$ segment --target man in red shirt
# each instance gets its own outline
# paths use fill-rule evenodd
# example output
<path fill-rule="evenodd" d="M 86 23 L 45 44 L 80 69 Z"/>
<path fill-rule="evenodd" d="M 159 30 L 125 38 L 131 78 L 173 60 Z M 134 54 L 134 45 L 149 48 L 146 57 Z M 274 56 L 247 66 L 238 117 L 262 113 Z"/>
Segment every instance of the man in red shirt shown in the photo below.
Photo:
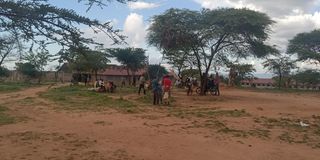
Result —
<path fill-rule="evenodd" d="M 171 88 L 172 82 L 169 77 L 169 75 L 165 75 L 167 76 L 164 76 L 162 82 L 163 90 L 164 94 L 166 92 L 168 92 L 169 98 L 171 95 Z"/>

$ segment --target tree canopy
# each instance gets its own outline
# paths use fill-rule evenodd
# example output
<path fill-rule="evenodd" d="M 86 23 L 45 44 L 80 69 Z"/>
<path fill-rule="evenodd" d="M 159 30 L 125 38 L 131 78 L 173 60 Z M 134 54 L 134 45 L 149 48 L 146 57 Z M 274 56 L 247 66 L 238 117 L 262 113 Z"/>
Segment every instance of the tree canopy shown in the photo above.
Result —
<path fill-rule="evenodd" d="M 8 77 L 10 73 L 10 72 L 7 68 L 0 66 L 0 77 Z"/>
<path fill-rule="evenodd" d="M 270 71 L 272 72 L 277 76 L 278 80 L 278 87 L 281 88 L 283 78 L 289 76 L 292 69 L 296 67 L 296 66 L 292 60 L 288 57 L 284 56 L 280 57 L 271 59 L 268 59 L 264 62 L 263 63 L 264 68 L 266 68 Z"/>
<path fill-rule="evenodd" d="M 221 8 L 213 10 L 204 9 L 201 11 L 194 11 L 186 9 L 168 9 L 165 13 L 153 17 L 151 25 L 149 29 L 148 38 L 149 44 L 155 46 L 161 50 L 162 50 L 165 55 L 173 50 L 179 50 L 182 52 L 176 52 L 177 54 L 187 52 L 196 59 L 196 65 L 201 76 L 202 91 L 204 92 L 205 82 L 206 77 L 213 64 L 220 56 L 229 57 L 242 57 L 244 58 L 250 56 L 259 57 L 263 57 L 271 53 L 276 53 L 276 51 L 273 47 L 263 44 L 267 39 L 270 32 L 270 27 L 274 22 L 266 14 L 246 9 Z"/>
<path fill-rule="evenodd" d="M 16 39 L 15 41 L 14 37 L 5 36 L 1 36 L 0 39 L 0 66 L 2 66 L 2 65 L 7 58 L 12 57 L 14 56 L 14 52 L 13 51 L 15 50 L 16 46 Z"/>
<path fill-rule="evenodd" d="M 154 64 L 152 65 L 148 65 L 148 73 L 149 77 L 147 77 L 151 80 L 158 78 L 160 78 L 167 74 L 168 74 L 168 72 L 163 66 Z"/>
<path fill-rule="evenodd" d="M 294 80 L 298 83 L 302 83 L 315 84 L 319 84 L 320 82 L 320 72 L 316 70 L 307 70 L 303 71 L 296 73 L 293 77 Z"/>
<path fill-rule="evenodd" d="M 128 71 L 131 71 L 133 78 L 135 73 L 135 72 L 142 68 L 146 66 L 147 63 L 146 62 L 145 50 L 141 48 L 132 48 L 128 47 L 130 48 L 119 48 L 107 49 L 107 51 L 110 55 L 110 56 L 114 58 L 120 63 L 125 66 L 127 70 L 127 74 L 130 75 L 130 72 Z"/>
<path fill-rule="evenodd" d="M 29 78 L 37 78 L 39 76 L 39 72 L 36 67 L 36 66 L 28 62 L 24 63 L 16 63 L 16 67 L 17 71 L 18 71 Z"/>
<path fill-rule="evenodd" d="M 119 43 L 123 41 L 125 37 L 119 34 L 119 30 L 115 29 L 111 26 L 111 22 L 102 23 L 97 20 L 85 17 L 78 14 L 73 10 L 62 8 L 60 8 L 50 4 L 47 0 L 6 0 L 0 0 L 0 19 L 1 23 L 0 30 L 0 34 L 5 33 L 24 41 L 36 43 L 42 46 L 54 43 L 65 46 L 68 46 L 78 44 L 98 44 L 90 38 L 86 38 L 82 36 L 82 33 L 78 26 L 81 24 L 89 27 L 96 33 L 104 33 L 116 43 Z M 111 1 L 112 0 L 77 0 L 80 2 L 85 2 L 89 8 L 94 5 L 102 6 Z M 116 1 L 124 3 L 132 0 L 118 0 Z"/>
<path fill-rule="evenodd" d="M 290 54 L 297 54 L 298 58 L 298 61 L 309 61 L 313 62 L 317 64 L 320 64 L 320 30 L 314 30 L 314 31 L 307 33 L 301 33 L 297 35 L 291 40 L 290 40 L 287 52 Z"/>
<path fill-rule="evenodd" d="M 108 54 L 103 51 L 103 50 L 99 49 L 93 50 L 87 47 L 81 46 L 83 47 L 77 48 L 79 47 L 71 47 L 67 49 L 61 50 L 58 54 L 60 57 L 59 61 L 62 63 L 66 62 L 69 63 L 70 67 L 74 70 L 78 71 L 79 73 L 84 72 L 91 72 L 95 74 L 95 75 L 97 79 L 97 72 L 100 70 L 104 70 L 107 66 L 107 65 L 110 61 L 108 58 Z"/>

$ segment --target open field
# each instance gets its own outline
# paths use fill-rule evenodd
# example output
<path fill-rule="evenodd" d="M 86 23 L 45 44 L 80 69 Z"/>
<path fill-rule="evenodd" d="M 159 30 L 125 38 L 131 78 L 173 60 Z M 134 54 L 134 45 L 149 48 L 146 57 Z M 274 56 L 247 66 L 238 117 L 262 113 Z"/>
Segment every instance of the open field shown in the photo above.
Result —
<path fill-rule="evenodd" d="M 218 97 L 208 96 L 204 97 L 198 96 L 187 96 L 183 90 L 173 90 L 173 102 L 168 106 L 151 106 L 151 96 L 138 96 L 133 88 L 126 88 L 115 94 L 98 94 L 81 87 L 56 87 L 40 86 L 9 93 L 0 93 L 0 152 L 1 160 L 23 159 L 32 160 L 41 160 L 45 159 L 56 160 L 92 160 L 200 160 L 217 159 L 240 160 L 318 160 L 320 156 L 320 93 L 307 93 L 263 92 L 259 91 L 222 88 L 222 96 Z M 304 127 L 300 125 L 300 121 L 309 125 Z"/>

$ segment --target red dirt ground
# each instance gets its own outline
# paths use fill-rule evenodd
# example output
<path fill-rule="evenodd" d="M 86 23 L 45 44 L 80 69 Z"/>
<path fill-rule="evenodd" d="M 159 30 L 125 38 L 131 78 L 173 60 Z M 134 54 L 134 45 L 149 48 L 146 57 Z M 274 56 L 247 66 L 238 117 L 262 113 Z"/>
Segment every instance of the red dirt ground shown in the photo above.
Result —
<path fill-rule="evenodd" d="M 320 148 L 313 148 L 305 144 L 289 143 L 274 139 L 263 139 L 255 137 L 236 137 L 216 132 L 204 127 L 189 127 L 193 122 L 202 121 L 197 118 L 180 118 L 168 115 L 170 111 L 166 106 L 152 108 L 145 112 L 134 114 L 121 113 L 113 110 L 102 112 L 73 112 L 53 109 L 55 104 L 39 97 L 38 93 L 46 91 L 48 87 L 32 88 L 13 93 L 0 94 L 0 103 L 10 108 L 10 114 L 21 117 L 27 117 L 23 121 L 13 124 L 0 126 L 0 160 L 7 160 L 23 159 L 28 160 L 105 160 L 210 160 L 214 159 L 241 160 L 320 160 Z M 209 96 L 205 97 L 193 96 L 188 97 L 182 92 L 173 92 L 175 99 L 176 109 L 217 108 L 227 110 L 244 109 L 254 117 L 264 116 L 277 118 L 285 116 L 302 119 L 307 119 L 314 115 L 320 115 L 320 93 L 267 93 L 233 89 L 222 89 L 222 96 L 218 97 Z M 249 117 L 221 117 L 220 121 L 226 121 L 231 126 L 242 129 L 251 128 L 255 125 Z M 23 105 L 17 102 L 27 97 L 34 97 L 38 103 L 31 105 Z M 132 95 L 125 97 L 131 100 L 137 97 Z M 273 134 L 277 135 L 277 129 L 273 129 Z"/>

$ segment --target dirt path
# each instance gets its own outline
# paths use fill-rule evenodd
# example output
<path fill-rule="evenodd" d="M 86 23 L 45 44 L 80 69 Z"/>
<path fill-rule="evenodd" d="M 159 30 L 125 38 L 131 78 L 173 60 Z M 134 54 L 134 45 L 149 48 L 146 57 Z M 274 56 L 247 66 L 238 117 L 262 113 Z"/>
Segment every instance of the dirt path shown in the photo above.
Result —
<path fill-rule="evenodd" d="M 70 112 L 53 110 L 55 104 L 39 98 L 37 93 L 47 91 L 47 86 L 36 88 L 32 88 L 14 93 L 0 95 L 1 104 L 7 104 L 13 114 L 22 115 L 30 118 L 24 122 L 20 122 L 15 124 L 0 126 L 0 154 L 1 160 L 13 160 L 17 159 L 38 160 L 48 159 L 53 160 L 63 160 L 67 159 L 82 160 L 143 160 L 200 160 L 217 159 L 240 160 L 306 160 L 318 160 L 320 156 L 320 149 L 313 149 L 308 146 L 299 144 L 292 144 L 276 141 L 259 139 L 254 137 L 242 138 L 222 135 L 205 128 L 188 128 L 195 119 L 183 119 L 171 116 L 167 116 L 168 112 L 166 108 L 160 109 L 154 109 L 154 113 L 126 114 L 111 112 Z M 175 93 L 177 107 L 194 109 L 199 107 L 206 108 L 243 109 L 256 116 L 263 115 L 273 117 L 279 116 L 283 113 L 301 117 L 310 116 L 320 112 L 320 105 L 319 95 L 307 95 L 262 93 L 239 90 L 226 90 L 221 97 L 186 97 L 183 92 Z M 34 102 L 30 105 L 19 102 L 30 96 Z M 127 99 L 136 99 L 135 95 L 129 95 Z M 234 124 L 246 127 L 246 124 Z M 239 121 L 246 120 L 241 117 Z M 210 103 L 204 102 L 209 99 Z"/>

